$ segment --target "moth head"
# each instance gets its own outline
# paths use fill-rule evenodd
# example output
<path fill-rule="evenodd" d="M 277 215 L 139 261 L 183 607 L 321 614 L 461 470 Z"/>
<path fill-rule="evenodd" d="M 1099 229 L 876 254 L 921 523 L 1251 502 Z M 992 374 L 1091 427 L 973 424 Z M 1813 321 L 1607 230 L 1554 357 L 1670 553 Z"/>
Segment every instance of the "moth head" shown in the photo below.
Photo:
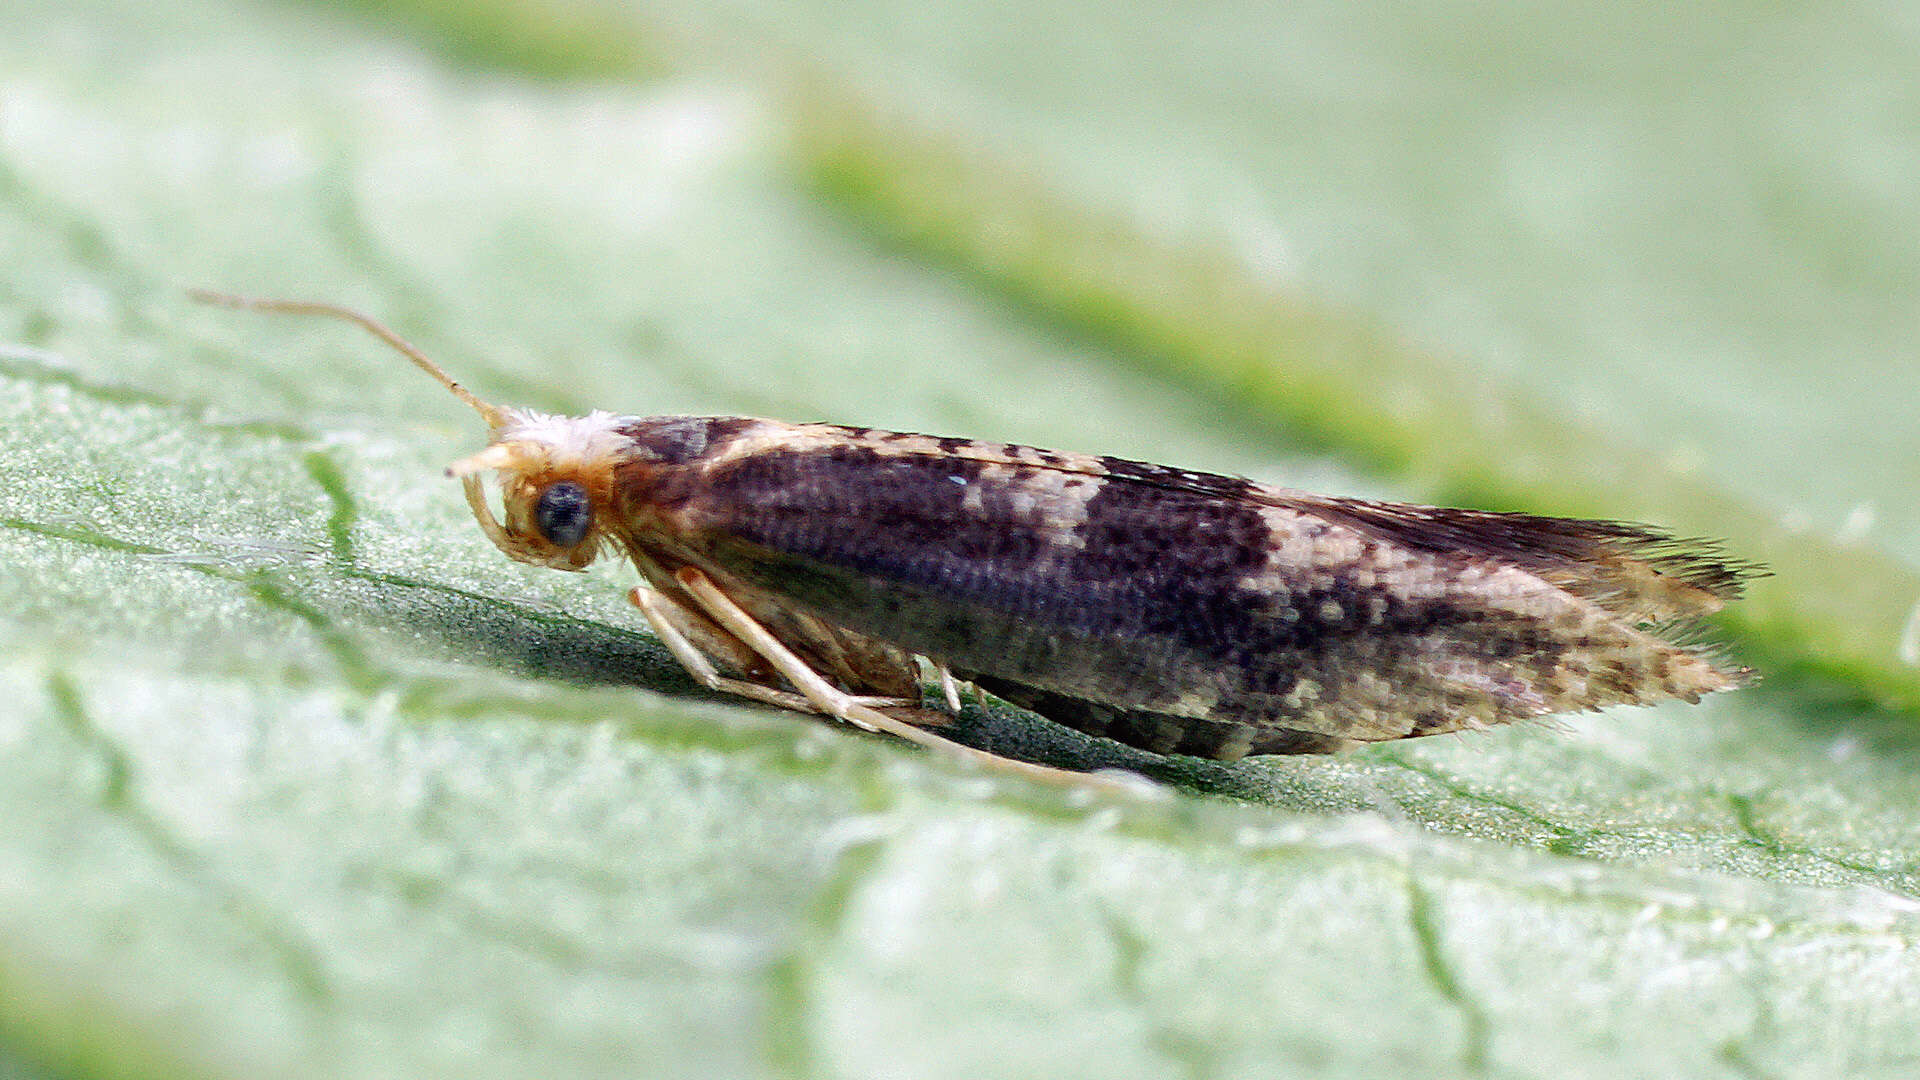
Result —
<path fill-rule="evenodd" d="M 563 570 L 583 570 L 612 538 L 605 509 L 611 504 L 611 474 L 627 441 L 618 433 L 619 419 L 602 411 L 574 419 L 486 403 L 462 386 L 423 353 L 380 322 L 351 309 L 323 302 L 249 298 L 201 290 L 190 290 L 197 300 L 234 308 L 325 316 L 355 323 L 385 341 L 481 415 L 490 429 L 489 446 L 449 467 L 448 474 L 462 479 L 468 503 L 484 533 L 506 554 L 521 561 Z M 503 513 L 497 517 L 488 502 L 482 481 L 486 472 L 498 473 Z"/>
<path fill-rule="evenodd" d="M 564 570 L 583 570 L 612 538 L 605 525 L 612 492 L 612 472 L 629 441 L 619 432 L 620 418 L 599 411 L 584 417 L 565 417 L 498 407 L 489 447 L 450 466 L 448 472 L 462 481 L 468 503 L 483 532 L 504 552 L 519 561 Z M 488 471 L 498 473 L 502 514 L 496 517 L 488 500 L 483 478 Z"/>

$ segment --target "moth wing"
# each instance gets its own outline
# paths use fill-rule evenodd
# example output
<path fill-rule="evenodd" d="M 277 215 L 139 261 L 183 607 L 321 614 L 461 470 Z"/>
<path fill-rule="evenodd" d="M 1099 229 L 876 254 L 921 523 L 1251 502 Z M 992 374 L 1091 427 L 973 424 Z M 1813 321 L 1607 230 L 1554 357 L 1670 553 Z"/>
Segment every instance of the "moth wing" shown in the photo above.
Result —
<path fill-rule="evenodd" d="M 1735 593 L 1745 571 L 1702 548 L 1638 526 L 1336 499 L 1134 462 L 910 435 L 764 424 L 634 491 L 685 558 L 835 625 L 1001 682 L 1102 708 L 1346 739 L 1385 740 L 1612 704 L 1694 697 L 1735 684 L 1738 676 L 1640 626 L 1705 613 Z"/>
<path fill-rule="evenodd" d="M 1414 550 L 1465 555 L 1519 567 L 1632 623 L 1663 623 L 1694 619 L 1713 613 L 1741 595 L 1745 581 L 1761 573 L 1759 566 L 1727 558 L 1717 541 L 1677 537 L 1662 529 L 1630 522 L 1563 518 L 1329 497 L 1269 488 L 1256 497 L 1271 505 L 1294 507 L 1387 539 Z"/>

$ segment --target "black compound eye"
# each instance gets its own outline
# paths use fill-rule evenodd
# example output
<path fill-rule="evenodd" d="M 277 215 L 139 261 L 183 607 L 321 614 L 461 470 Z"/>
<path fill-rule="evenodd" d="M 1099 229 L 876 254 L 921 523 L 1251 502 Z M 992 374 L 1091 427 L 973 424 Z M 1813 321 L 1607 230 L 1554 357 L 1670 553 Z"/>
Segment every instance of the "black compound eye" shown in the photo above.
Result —
<path fill-rule="evenodd" d="M 591 509 L 589 497 L 582 485 L 569 481 L 562 481 L 549 486 L 542 491 L 535 505 L 534 524 L 543 538 L 558 547 L 567 548 L 575 546 L 583 540 L 591 523 Z"/>

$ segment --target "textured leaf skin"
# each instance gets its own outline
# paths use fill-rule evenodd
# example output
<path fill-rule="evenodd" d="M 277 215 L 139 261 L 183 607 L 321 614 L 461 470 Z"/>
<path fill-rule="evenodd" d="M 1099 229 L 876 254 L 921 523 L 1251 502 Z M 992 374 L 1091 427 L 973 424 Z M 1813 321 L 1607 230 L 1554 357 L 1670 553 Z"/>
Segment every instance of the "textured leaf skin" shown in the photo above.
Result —
<path fill-rule="evenodd" d="M 307 6 L 20 0 L 0 33 L 0 1043 L 48 1076 L 307 1077 L 1168 1075 L 1912 1076 L 1919 1028 L 1916 745 L 1906 718 L 1874 709 L 1864 680 L 1824 684 L 1773 666 L 1759 689 L 1330 759 L 1157 765 L 1015 715 L 970 709 L 955 733 L 1037 755 L 1154 768 L 1197 795 L 1093 804 L 979 779 L 924 756 L 805 720 L 697 696 L 635 625 L 622 572 L 573 576 L 503 566 L 439 472 L 473 447 L 443 391 L 359 343 L 310 327 L 238 319 L 185 304 L 180 284 L 329 297 L 383 312 L 479 387 L 552 411 L 735 412 L 963 432 L 1386 498 L 1436 498 L 1423 473 L 1532 476 L 1570 512 L 1615 512 L 1691 526 L 1660 507 L 1572 506 L 1579 461 L 1613 462 L 1613 482 L 1716 516 L 1758 489 L 1811 554 L 1781 592 L 1755 592 L 1764 628 L 1840 641 L 1892 672 L 1916 533 L 1905 358 L 1874 376 L 1875 342 L 1904 341 L 1910 212 L 1862 167 L 1835 215 L 1820 214 L 1794 178 L 1881 163 L 1898 149 L 1855 95 L 1911 78 L 1902 35 L 1871 12 L 1743 11 L 1742 56 L 1808 57 L 1798 78 L 1770 65 L 1699 61 L 1701 40 L 1725 41 L 1725 11 L 1674 8 L 1679 23 L 1475 20 L 1435 50 L 1436 25 L 1385 33 L 1403 4 L 1324 32 L 1229 36 L 1348 53 L 1363 63 L 1210 64 L 1209 70 L 1316 80 L 1351 71 L 1365 92 L 1262 95 L 1292 135 L 1231 144 L 1261 148 L 1299 217 L 1342 234 L 1280 262 L 1279 273 L 1443 348 L 1577 391 L 1629 387 L 1639 407 L 1511 409 L 1477 379 L 1472 407 L 1371 429 L 1327 392 L 1295 408 L 1360 442 L 1393 448 L 1407 486 L 1355 475 L 1291 430 L 1137 369 L 1168 356 L 1272 357 L 1211 347 L 1271 312 L 1205 322 L 1183 316 L 1161 338 L 1206 350 L 1110 349 L 1138 308 L 1089 289 L 1076 257 L 976 261 L 1023 271 L 1087 321 L 1038 321 L 1001 291 L 1008 279 L 932 270 L 807 195 L 770 141 L 783 103 L 722 78 L 586 87 L 453 71 L 382 29 Z M 1155 165 L 1191 175 L 1228 159 L 1118 135 L 1119 119 L 1088 107 L 1102 138 L 1076 140 L 1064 108 L 1032 123 L 1042 142 L 1131 193 Z M 1635 146 L 1634 116 L 1673 117 L 1608 92 L 1609 70 L 1711 131 L 1675 129 L 1668 164 L 1706 187 L 1666 202 L 1632 155 L 1596 163 L 1595 146 Z M 1426 352 L 1315 338 L 1360 369 L 1414 373 L 1339 388 L 1374 403 L 1412 402 L 1440 362 Z M 964 190 L 1001 212 L 954 218 L 1010 233 L 1092 197 L 1054 170 L 1059 199 L 1021 202 L 972 173 Z M 860 41 L 858 8 L 756 8 L 820 36 L 813 56 Z M 1686 485 L 1644 457 L 1589 457 L 1564 431 L 1603 424 L 1606 444 L 1704 456 Z M 1223 361 L 1211 376 L 1271 405 L 1301 382 Z M 1090 41 L 1094 18 L 1138 20 L 1185 6 L 1091 8 L 1034 44 Z M 1141 93 L 1166 85 L 1124 51 L 1085 50 Z M 1085 67 L 1049 64 L 1040 100 L 1074 105 Z M 1149 270 L 1137 232 L 1102 227 L 1116 265 Z M 1460 428 L 1449 470 L 1405 442 Z M 1196 95 L 1189 134 L 1220 132 L 1232 112 Z M 1758 175 L 1725 155 L 1762 144 L 1784 156 Z M 956 18 L 946 30 L 1017 34 L 1032 23 Z M 1238 212 L 1231 181 L 1187 205 Z M 1742 226 L 1696 246 L 1690 220 Z M 906 87 L 901 62 L 862 86 Z M 1685 341 L 1721 359 L 1675 364 Z"/>

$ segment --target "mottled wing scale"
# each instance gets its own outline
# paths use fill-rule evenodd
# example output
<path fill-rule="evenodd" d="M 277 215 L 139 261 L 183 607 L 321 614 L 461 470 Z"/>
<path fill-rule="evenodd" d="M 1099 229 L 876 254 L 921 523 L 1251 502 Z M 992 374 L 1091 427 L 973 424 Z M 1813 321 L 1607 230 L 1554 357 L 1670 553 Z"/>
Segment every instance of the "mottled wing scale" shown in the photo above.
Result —
<path fill-rule="evenodd" d="M 1739 677 L 1644 625 L 1707 613 L 1736 592 L 1744 570 L 1710 552 L 1635 526 L 1331 499 L 1137 462 L 891 432 L 741 419 L 675 417 L 630 422 L 637 457 L 618 472 L 617 497 L 646 560 L 696 566 L 732 588 L 936 662 L 1061 722 L 1152 749 L 1213 756 L 1316 751 L 1613 704 L 1688 698 L 1732 685 Z"/>

